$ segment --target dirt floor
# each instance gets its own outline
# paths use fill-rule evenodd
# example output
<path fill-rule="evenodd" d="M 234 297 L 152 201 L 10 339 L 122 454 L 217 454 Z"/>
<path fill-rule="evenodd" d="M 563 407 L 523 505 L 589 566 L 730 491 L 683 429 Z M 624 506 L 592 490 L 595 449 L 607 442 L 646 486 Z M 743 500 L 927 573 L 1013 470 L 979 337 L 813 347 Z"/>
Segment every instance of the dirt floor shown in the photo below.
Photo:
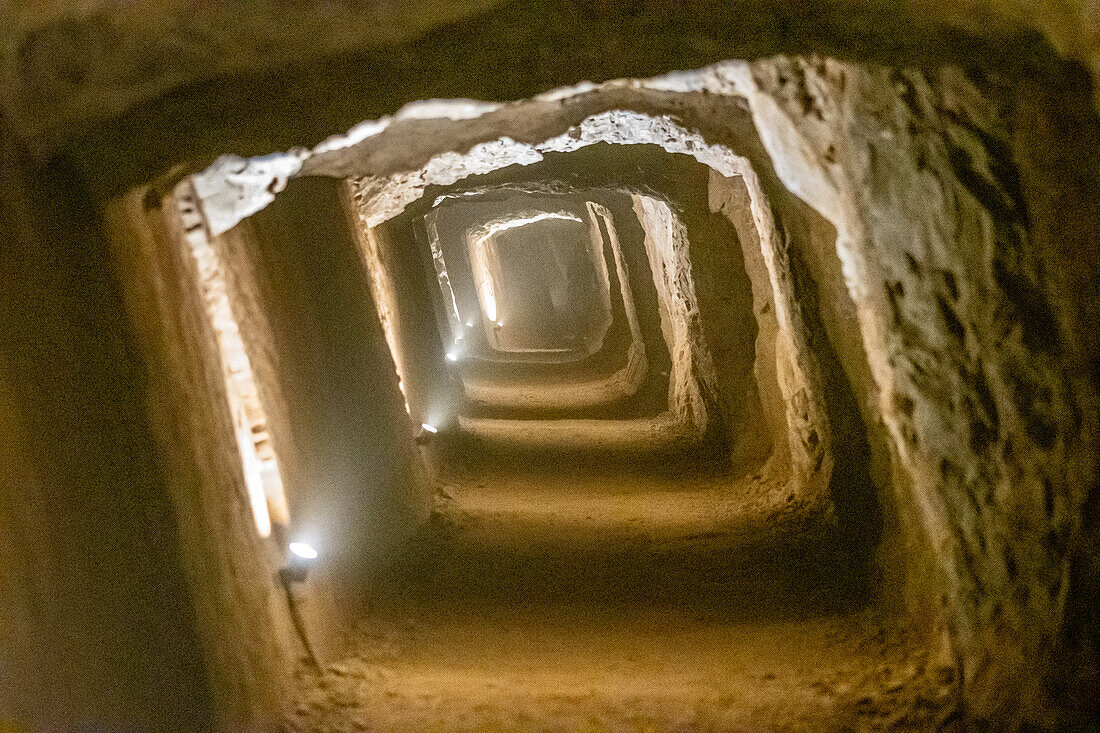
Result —
<path fill-rule="evenodd" d="M 501 465 L 492 470 L 469 467 L 441 483 L 433 519 L 381 579 L 362 623 L 355 657 L 324 665 L 323 674 L 302 667 L 303 694 L 292 729 L 322 731 L 516 730 L 611 731 L 953 729 L 952 670 L 930 668 L 924 652 L 903 633 L 897 619 L 874 605 L 863 562 L 833 537 L 819 507 L 802 505 L 780 485 L 759 475 L 734 480 L 642 465 L 594 465 L 568 460 L 556 466 Z"/>

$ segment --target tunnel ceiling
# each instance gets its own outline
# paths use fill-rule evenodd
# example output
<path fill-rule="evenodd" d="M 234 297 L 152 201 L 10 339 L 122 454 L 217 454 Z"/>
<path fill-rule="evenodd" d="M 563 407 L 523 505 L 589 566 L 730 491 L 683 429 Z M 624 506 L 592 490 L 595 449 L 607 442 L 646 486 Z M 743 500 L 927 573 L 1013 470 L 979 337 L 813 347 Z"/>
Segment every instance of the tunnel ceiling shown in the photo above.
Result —
<path fill-rule="evenodd" d="M 350 6 L 310 3 L 291 9 L 210 2 L 198 10 L 182 1 L 120 7 L 110 2 L 19 4 L 3 8 L 0 75 L 6 81 L 2 104 L 5 120 L 36 153 L 56 151 L 84 130 L 95 136 L 132 133 L 96 126 L 175 90 L 189 89 L 166 105 L 156 102 L 126 125 L 173 118 L 177 105 L 217 77 L 230 77 L 238 103 L 226 109 L 228 124 L 240 131 L 277 95 L 242 80 L 247 74 L 269 73 L 286 95 L 288 113 L 298 106 L 314 109 L 313 119 L 298 119 L 289 141 L 295 144 L 317 140 L 365 115 L 337 102 L 343 94 L 364 99 L 378 116 L 408 100 L 373 82 L 379 78 L 416 78 L 419 87 L 401 90 L 414 98 L 469 96 L 506 99 L 574 81 L 657 74 L 652 58 L 675 59 L 673 66 L 686 69 L 731 57 L 750 58 L 776 53 L 816 50 L 875 61 L 932 58 L 942 62 L 1002 57 L 995 48 L 1029 49 L 1035 44 L 1024 29 L 1039 30 L 1060 50 L 1096 71 L 1099 57 L 1088 5 L 1052 3 L 1023 7 L 1017 3 L 940 0 L 918 4 L 817 2 L 795 9 L 777 2 L 699 3 L 680 9 L 662 2 L 620 7 L 613 3 L 424 2 L 418 1 Z M 963 32 L 993 41 L 992 53 L 970 53 L 950 42 Z M 147 163 L 185 157 L 165 150 L 181 141 L 151 141 Z M 487 70 L 476 57 L 462 58 L 471 49 L 489 49 L 496 66 Z M 534 68 L 531 59 L 540 59 L 540 77 L 533 86 L 518 70 Z M 328 81 L 318 85 L 315 72 L 320 64 L 328 65 Z M 451 69 L 465 73 L 423 75 L 418 69 Z M 257 137 L 247 153 L 260 153 L 268 146 Z M 309 78 L 319 93 L 314 97 L 300 79 Z M 378 71 L 364 75 L 353 70 L 365 65 Z M 208 130 L 228 142 L 227 130 Z M 328 128 L 314 124 L 328 116 Z M 630 42 L 641 34 L 648 44 Z M 184 147 L 199 151 L 193 140 Z"/>

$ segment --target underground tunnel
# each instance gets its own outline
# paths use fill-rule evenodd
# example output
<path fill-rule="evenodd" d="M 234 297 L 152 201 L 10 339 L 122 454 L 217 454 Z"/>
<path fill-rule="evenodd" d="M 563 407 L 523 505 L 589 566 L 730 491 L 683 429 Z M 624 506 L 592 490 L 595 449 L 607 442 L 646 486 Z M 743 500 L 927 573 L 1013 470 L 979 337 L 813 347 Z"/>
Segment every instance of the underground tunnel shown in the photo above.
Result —
<path fill-rule="evenodd" d="M 5 236 L 0 297 L 0 727 L 197 730 L 1088 730 L 1100 724 L 1099 342 L 1100 150 L 1087 23 L 1002 8 L 814 3 L 484 2 L 463 9 L 446 3 L 152 6 L 145 15 L 105 3 L 52 14 L 13 9 L 0 69 L 0 216 Z"/>

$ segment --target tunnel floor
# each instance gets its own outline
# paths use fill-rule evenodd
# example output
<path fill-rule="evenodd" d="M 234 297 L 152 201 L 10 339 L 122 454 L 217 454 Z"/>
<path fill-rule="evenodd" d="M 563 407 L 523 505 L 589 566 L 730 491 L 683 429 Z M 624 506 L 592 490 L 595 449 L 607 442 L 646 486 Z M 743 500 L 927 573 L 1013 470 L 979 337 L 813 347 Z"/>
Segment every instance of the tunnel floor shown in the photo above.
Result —
<path fill-rule="evenodd" d="M 538 467 L 466 465 L 440 483 L 433 518 L 380 578 L 359 628 L 358 653 L 316 672 L 302 665 L 294 730 L 818 730 L 951 728 L 953 722 L 950 669 L 934 668 L 895 616 L 870 597 L 862 563 L 829 530 L 820 508 L 801 504 L 782 485 L 759 474 L 732 481 L 726 476 L 684 476 L 655 465 L 604 467 L 567 460 Z"/>

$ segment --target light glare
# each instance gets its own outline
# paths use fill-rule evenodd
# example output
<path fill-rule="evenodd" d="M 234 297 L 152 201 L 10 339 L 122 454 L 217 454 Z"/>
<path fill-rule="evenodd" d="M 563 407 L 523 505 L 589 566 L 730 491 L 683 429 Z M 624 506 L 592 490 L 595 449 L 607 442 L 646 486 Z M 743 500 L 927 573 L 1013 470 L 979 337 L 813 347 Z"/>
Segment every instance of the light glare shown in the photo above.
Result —
<path fill-rule="evenodd" d="M 318 558 L 318 552 L 311 546 L 307 544 L 299 542 L 291 542 L 288 547 L 291 553 L 292 553 L 298 557 L 307 560 L 312 560 Z"/>
<path fill-rule="evenodd" d="M 480 291 L 484 314 L 487 319 L 495 321 L 497 317 L 497 308 L 494 289 L 490 274 L 486 274 L 481 282 L 481 286 Z"/>
<path fill-rule="evenodd" d="M 428 423 L 422 423 L 422 428 L 426 431 L 432 433 L 438 433 L 438 428 Z"/>

